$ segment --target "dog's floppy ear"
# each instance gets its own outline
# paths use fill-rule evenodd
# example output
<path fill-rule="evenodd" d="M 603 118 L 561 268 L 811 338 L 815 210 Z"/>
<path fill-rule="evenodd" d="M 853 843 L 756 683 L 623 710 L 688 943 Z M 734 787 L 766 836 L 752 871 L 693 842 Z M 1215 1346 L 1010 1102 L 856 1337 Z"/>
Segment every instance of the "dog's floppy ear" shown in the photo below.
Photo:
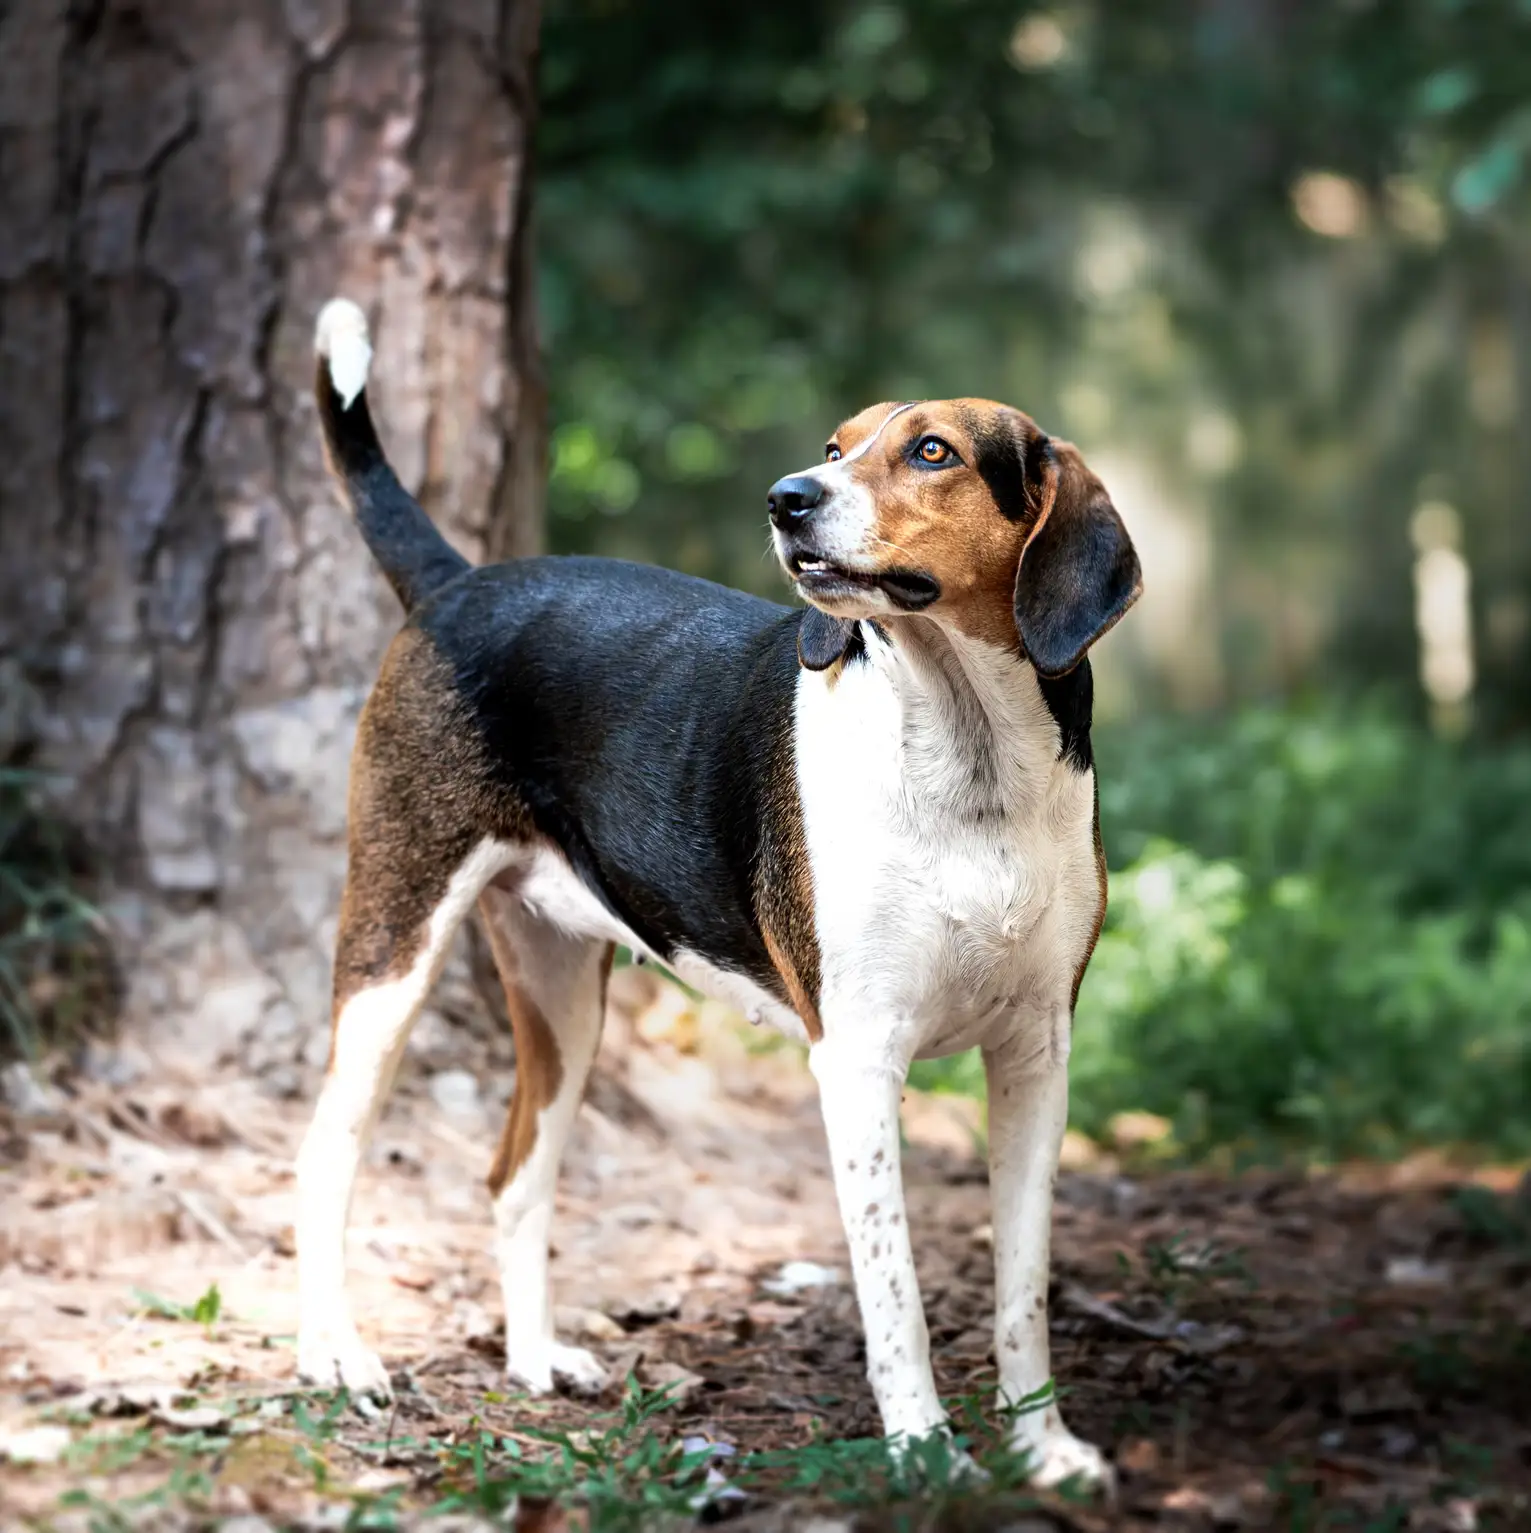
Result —
<path fill-rule="evenodd" d="M 798 630 L 798 653 L 801 666 L 812 671 L 824 671 L 844 657 L 855 635 L 855 622 L 836 618 L 810 606 L 804 614 Z"/>
<path fill-rule="evenodd" d="M 1015 622 L 1023 650 L 1039 675 L 1055 678 L 1075 668 L 1091 645 L 1119 620 L 1142 592 L 1141 568 L 1133 544 L 1101 481 L 1087 468 L 1075 446 L 1037 434 L 1028 447 L 1027 497 L 1039 509 L 1020 556 L 1014 599 Z"/>

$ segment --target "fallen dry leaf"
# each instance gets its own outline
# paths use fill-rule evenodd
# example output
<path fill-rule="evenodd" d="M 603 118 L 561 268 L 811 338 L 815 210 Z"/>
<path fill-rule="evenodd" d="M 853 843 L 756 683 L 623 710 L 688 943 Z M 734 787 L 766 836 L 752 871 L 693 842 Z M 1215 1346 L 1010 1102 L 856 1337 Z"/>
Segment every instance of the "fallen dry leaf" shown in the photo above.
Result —
<path fill-rule="evenodd" d="M 650 1388 L 669 1389 L 672 1398 L 682 1403 L 706 1382 L 701 1375 L 673 1362 L 660 1361 L 645 1364 L 642 1370 L 642 1379 Z"/>
<path fill-rule="evenodd" d="M 1167 1118 L 1145 1111 L 1126 1111 L 1115 1114 L 1108 1122 L 1106 1129 L 1108 1140 L 1120 1151 L 1139 1150 L 1162 1143 L 1170 1138 L 1173 1132 L 1173 1125 Z"/>
<path fill-rule="evenodd" d="M 1128 1439 L 1119 1449 L 1116 1455 L 1116 1462 L 1120 1468 L 1136 1474 L 1147 1474 L 1157 1469 L 1160 1462 L 1160 1453 L 1158 1447 L 1150 1438 Z"/>

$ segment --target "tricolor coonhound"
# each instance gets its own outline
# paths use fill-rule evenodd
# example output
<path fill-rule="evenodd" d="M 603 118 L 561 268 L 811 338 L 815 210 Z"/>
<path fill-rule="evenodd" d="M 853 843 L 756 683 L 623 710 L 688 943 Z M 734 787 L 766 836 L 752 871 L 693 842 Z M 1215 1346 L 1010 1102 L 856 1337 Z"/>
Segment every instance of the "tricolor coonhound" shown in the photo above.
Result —
<path fill-rule="evenodd" d="M 899 1104 L 910 1062 L 979 1046 L 987 1072 L 1000 1390 L 1012 1402 L 1036 1396 L 1050 1381 L 1047 1305 L 1052 1187 L 1065 1122 L 1072 1013 L 1107 900 L 1091 742 L 1091 647 L 1141 592 L 1139 558 L 1104 488 L 1076 451 L 1013 408 L 974 399 L 874 404 L 835 430 L 822 462 L 778 481 L 767 495 L 775 552 L 807 606 L 790 609 L 665 569 L 601 558 L 547 557 L 474 568 L 449 546 L 385 461 L 365 400 L 371 349 L 361 309 L 336 299 L 318 319 L 316 393 L 328 457 L 368 545 L 408 612 L 360 720 L 349 787 L 349 864 L 335 954 L 331 1059 L 299 1162 L 300 1372 L 317 1382 L 386 1393 L 389 1375 L 360 1339 L 345 1296 L 345 1229 L 358 1165 L 408 1035 L 459 923 L 477 903 L 507 993 L 517 1060 L 514 1095 L 491 1173 L 510 1377 L 533 1390 L 600 1380 L 599 1362 L 553 1335 L 547 1248 L 558 1166 L 600 1038 L 607 976 L 618 943 L 809 1045 L 864 1329 L 869 1379 L 888 1435 L 943 1429 L 901 1186 Z M 1012 1433 L 1042 1482 L 1108 1473 L 1099 1451 L 1069 1433 L 1054 1402 L 1017 1415 Z"/>

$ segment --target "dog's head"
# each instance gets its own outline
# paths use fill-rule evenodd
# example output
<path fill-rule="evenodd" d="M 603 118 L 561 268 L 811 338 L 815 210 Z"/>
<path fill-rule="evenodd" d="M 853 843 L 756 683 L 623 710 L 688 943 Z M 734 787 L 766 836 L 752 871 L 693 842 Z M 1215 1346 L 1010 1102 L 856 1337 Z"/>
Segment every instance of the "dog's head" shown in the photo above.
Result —
<path fill-rule="evenodd" d="M 979 639 L 1021 651 L 1041 675 L 1056 676 L 1068 672 L 1141 593 L 1141 569 L 1130 539 L 1102 484 L 1072 445 L 1049 438 L 1026 414 L 987 400 L 956 400 L 874 405 L 842 424 L 828 441 L 824 463 L 777 481 L 768 496 L 776 552 L 800 592 L 820 612 L 841 622 L 815 625 L 815 642 L 802 648 L 804 663 L 819 669 L 840 658 L 853 620 L 928 613 Z"/>

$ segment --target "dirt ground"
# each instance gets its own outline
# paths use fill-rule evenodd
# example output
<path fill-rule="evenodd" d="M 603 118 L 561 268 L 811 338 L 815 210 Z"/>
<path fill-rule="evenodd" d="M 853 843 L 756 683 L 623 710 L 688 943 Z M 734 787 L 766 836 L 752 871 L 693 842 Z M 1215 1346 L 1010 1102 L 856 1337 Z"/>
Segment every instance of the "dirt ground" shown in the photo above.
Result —
<path fill-rule="evenodd" d="M 291 1161 L 307 1112 L 235 1078 L 194 1084 L 157 1073 L 116 1085 L 80 1080 L 0 1122 L 0 1458 L 0 1526 L 116 1527 L 209 1524 L 382 1526 L 441 1500 L 444 1444 L 604 1421 L 620 1399 L 530 1401 L 507 1393 L 495 1361 L 499 1304 L 484 1178 L 508 1081 L 502 1069 L 428 1071 L 407 1067 L 372 1152 L 353 1216 L 352 1293 L 362 1330 L 394 1368 L 399 1404 L 385 1420 L 346 1410 L 319 1434 L 292 1429 L 295 1310 Z M 1139 1173 L 1077 1145 L 1058 1192 L 1053 1310 L 1056 1374 L 1073 1427 L 1110 1450 L 1120 1473 L 1115 1505 L 1044 1498 L 1028 1519 L 1003 1521 L 982 1494 L 902 1525 L 925 1527 L 1531 1529 L 1531 1213 L 1510 1171 L 1456 1177 L 1435 1157 L 1323 1175 Z M 624 1375 L 679 1396 L 654 1427 L 748 1453 L 873 1434 L 875 1422 L 811 1082 L 796 1051 L 775 1048 L 640 970 L 617 975 L 604 1057 L 570 1152 L 555 1229 L 555 1293 L 562 1323 Z M 971 1104 L 911 1094 L 905 1108 L 910 1209 L 942 1393 L 970 1398 L 991 1387 L 988 1193 Z M 714 1508 L 758 1528 L 883 1526 L 890 1513 L 835 1511 L 819 1492 L 800 1489 Z M 562 1526 L 562 1516 L 525 1501 L 511 1518 L 521 1528 Z M 217 1282 L 218 1316 L 176 1317 Z M 356 1495 L 386 1497 L 393 1510 L 370 1521 Z M 206 1479 L 174 1481 L 190 1453 Z"/>

